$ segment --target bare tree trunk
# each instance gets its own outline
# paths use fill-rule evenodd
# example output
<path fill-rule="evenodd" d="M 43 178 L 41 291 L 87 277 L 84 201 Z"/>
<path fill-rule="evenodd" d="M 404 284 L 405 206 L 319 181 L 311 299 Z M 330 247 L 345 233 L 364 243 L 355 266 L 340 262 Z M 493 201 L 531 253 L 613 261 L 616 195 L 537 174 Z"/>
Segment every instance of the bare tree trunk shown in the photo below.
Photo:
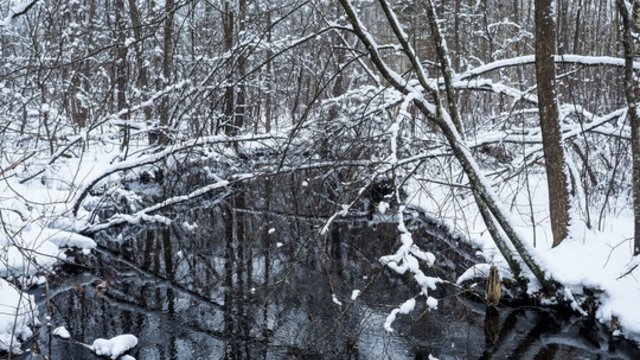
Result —
<path fill-rule="evenodd" d="M 174 5 L 174 0 L 165 0 L 165 7 L 164 34 L 163 54 L 162 73 L 163 78 L 161 83 L 166 86 L 170 84 L 171 80 L 171 72 L 173 60 L 173 29 Z M 161 128 L 159 132 L 148 135 L 152 143 L 168 144 L 170 139 L 166 131 L 167 131 L 169 123 L 169 110 L 170 112 L 169 99 L 165 95 L 161 102 L 159 111 L 160 123 Z"/>
<path fill-rule="evenodd" d="M 433 4 L 431 0 L 425 1 L 431 32 L 435 43 L 436 53 L 440 63 L 440 68 L 444 76 L 446 93 L 449 111 L 452 120 L 459 134 L 464 138 L 463 124 L 458 112 L 455 90 L 452 83 L 453 73 L 451 69 L 451 64 L 444 36 L 442 35 L 438 24 L 437 17 Z"/>
<path fill-rule="evenodd" d="M 454 42 L 455 50 L 453 62 L 454 71 L 459 72 L 461 68 L 461 64 L 460 62 L 462 50 L 462 46 L 460 38 L 460 12 L 461 0 L 454 0 Z"/>
<path fill-rule="evenodd" d="M 228 0 L 225 0 L 222 16 L 224 50 L 229 53 L 233 47 L 234 37 L 234 11 Z M 234 116 L 235 108 L 235 87 L 231 85 L 228 85 L 225 91 L 224 112 L 225 117 L 224 124 L 224 132 L 229 135 L 234 135 L 236 132 L 234 124 L 235 122 Z M 231 76 L 229 76 L 229 82 L 231 82 Z M 229 71 L 234 71 L 230 69 Z"/>
<path fill-rule="evenodd" d="M 272 89 L 272 82 L 274 81 L 273 74 L 272 65 L 272 61 L 268 61 L 266 69 L 266 73 L 267 83 L 266 82 L 267 92 L 265 102 L 265 125 L 265 133 L 271 133 L 272 108 L 272 99 L 271 95 Z M 270 7 L 267 11 L 267 24 L 268 28 L 267 37 L 267 43 L 271 44 L 272 40 L 272 11 Z M 268 60 L 273 54 L 270 47 L 266 55 Z"/>
<path fill-rule="evenodd" d="M 553 247 L 559 245 L 566 237 L 568 233 L 569 209 L 569 197 L 567 179 L 564 169 L 564 151 L 561 141 L 561 137 L 556 100 L 554 55 L 556 48 L 555 25 L 553 17 L 552 0 L 536 0 L 535 5 L 536 40 L 536 74 L 540 123 L 542 133 L 545 164 L 547 175 L 549 198 L 550 215 L 553 237 Z"/>
<path fill-rule="evenodd" d="M 634 256 L 640 255 L 640 116 L 636 105 L 632 110 L 633 116 L 631 118 L 632 144 L 632 161 L 633 185 L 632 185 L 634 197 Z M 633 30 L 636 35 L 640 29 L 640 1 L 633 1 L 633 19 L 634 23 Z M 634 48 L 634 55 L 640 54 L 640 45 L 636 37 L 636 42 Z M 640 88 L 634 84 L 635 88 L 634 93 L 636 97 L 636 102 L 640 94 Z M 633 66 L 632 62 L 629 66 Z M 638 75 L 636 72 L 636 79 Z"/>
<path fill-rule="evenodd" d="M 234 130 L 234 134 L 238 134 L 245 125 L 246 117 L 246 99 L 247 87 L 241 82 L 238 86 L 235 107 L 235 111 L 233 124 Z M 244 33 L 245 29 L 246 13 L 246 0 L 239 0 L 238 4 L 239 8 L 238 30 L 238 34 Z M 238 78 L 243 79 L 245 75 L 245 64 L 246 60 L 244 51 L 242 50 L 238 52 L 238 65 L 237 63 Z"/>
<path fill-rule="evenodd" d="M 124 13 L 125 12 L 123 0 L 116 0 L 114 6 L 116 22 L 116 29 L 118 33 L 118 54 L 117 56 L 115 73 L 117 112 L 121 111 L 129 107 L 126 96 L 127 88 L 127 66 L 127 54 L 128 50 L 125 44 L 126 38 L 126 32 L 127 26 L 125 22 Z M 126 159 L 126 153 L 128 149 L 130 130 L 126 124 L 123 128 L 123 137 L 120 150 L 124 152 L 124 156 Z M 126 113 L 120 117 L 124 120 L 129 120 L 129 114 Z"/>
<path fill-rule="evenodd" d="M 623 41 L 625 57 L 625 93 L 628 105 L 628 112 L 630 121 L 632 137 L 631 141 L 632 149 L 632 178 L 634 221 L 634 256 L 640 255 L 640 115 L 638 112 L 638 99 L 640 95 L 640 87 L 638 87 L 634 78 L 633 62 L 634 56 L 639 50 L 634 41 L 632 36 L 632 32 L 636 32 L 640 25 L 640 5 L 637 1 L 633 3 L 633 15 L 628 12 L 624 0 L 618 0 L 617 4 L 623 20 Z"/>
<path fill-rule="evenodd" d="M 135 48 L 136 66 L 138 71 L 137 86 L 143 93 L 142 95 L 142 99 L 145 103 L 148 98 L 148 90 L 149 83 L 147 69 L 144 63 L 143 51 L 141 42 L 142 40 L 142 25 L 137 5 L 136 0 L 128 0 L 130 17 L 131 19 L 134 38 L 136 42 Z M 147 125 L 151 124 L 153 113 L 151 106 L 147 105 L 143 105 L 143 111 Z M 151 145 L 153 142 L 150 135 L 149 142 Z"/>
<path fill-rule="evenodd" d="M 576 23 L 574 35 L 573 52 L 574 54 L 578 54 L 580 51 L 581 35 L 582 27 L 581 29 L 581 24 L 582 10 L 583 0 L 578 0 L 578 4 L 577 6 L 578 8 L 576 16 Z"/>

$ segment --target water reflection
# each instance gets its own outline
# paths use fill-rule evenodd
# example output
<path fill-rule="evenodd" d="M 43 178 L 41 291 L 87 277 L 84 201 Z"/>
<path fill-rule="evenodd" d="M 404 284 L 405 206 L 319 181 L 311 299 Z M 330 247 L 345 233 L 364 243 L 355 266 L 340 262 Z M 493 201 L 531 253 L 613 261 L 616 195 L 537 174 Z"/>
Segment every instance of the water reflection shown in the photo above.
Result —
<path fill-rule="evenodd" d="M 433 295 L 441 300 L 438 311 L 428 311 L 420 300 L 413 314 L 396 320 L 394 333 L 386 333 L 381 326 L 391 309 L 417 293 L 410 282 L 382 268 L 376 259 L 397 247 L 396 224 L 383 222 L 372 226 L 365 219 L 337 222 L 324 237 L 317 231 L 322 222 L 311 215 L 314 204 L 296 204 L 292 210 L 287 207 L 291 202 L 275 198 L 270 190 L 261 190 L 260 197 L 247 190 L 213 207 L 181 208 L 173 225 L 122 228 L 101 238 L 103 246 L 94 257 L 86 258 L 87 271 L 60 280 L 50 302 L 53 327 L 63 325 L 71 332 L 72 340 L 51 339 L 47 327 L 43 327 L 36 347 L 50 359 L 92 359 L 92 354 L 76 342 L 91 343 L 96 337 L 110 337 L 123 333 L 134 333 L 141 341 L 131 354 L 139 359 L 427 359 L 430 353 L 442 359 L 499 359 L 640 358 L 636 350 L 623 346 L 611 353 L 606 347 L 607 338 L 588 339 L 580 333 L 582 324 L 577 318 L 560 317 L 541 309 L 485 310 L 484 304 L 458 296 L 459 289 L 444 286 Z M 438 229 L 416 222 L 416 240 L 428 249 L 437 249 L 440 265 L 438 275 L 452 278 L 473 259 L 451 239 L 439 241 L 432 236 Z M 351 299 L 356 288 L 362 295 Z M 95 288 L 106 282 L 106 291 Z M 34 352 L 26 358 L 41 358 Z M 121 241 L 106 240 L 121 236 Z"/>

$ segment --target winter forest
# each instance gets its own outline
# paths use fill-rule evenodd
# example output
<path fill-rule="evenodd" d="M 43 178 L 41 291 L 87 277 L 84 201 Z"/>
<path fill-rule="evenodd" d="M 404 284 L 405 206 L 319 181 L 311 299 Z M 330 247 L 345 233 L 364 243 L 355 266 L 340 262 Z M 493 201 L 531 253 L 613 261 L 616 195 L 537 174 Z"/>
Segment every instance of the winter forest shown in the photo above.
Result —
<path fill-rule="evenodd" d="M 0 0 L 0 359 L 137 359 L 639 359 L 640 351 L 640 111 L 640 0 Z"/>

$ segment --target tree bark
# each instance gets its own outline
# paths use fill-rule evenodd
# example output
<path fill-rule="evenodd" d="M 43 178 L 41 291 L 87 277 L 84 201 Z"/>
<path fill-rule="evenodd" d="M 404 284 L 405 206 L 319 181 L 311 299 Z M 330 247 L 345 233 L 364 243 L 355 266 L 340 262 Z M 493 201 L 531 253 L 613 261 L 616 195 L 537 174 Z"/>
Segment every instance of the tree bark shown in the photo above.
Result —
<path fill-rule="evenodd" d="M 127 99 L 127 82 L 128 72 L 127 55 L 128 49 L 125 44 L 126 38 L 126 31 L 127 27 L 124 16 L 125 11 L 123 0 L 116 0 L 114 6 L 116 22 L 116 30 L 118 33 L 117 37 L 119 45 L 117 49 L 118 53 L 116 63 L 115 74 L 117 111 L 119 112 L 129 107 Z M 126 155 L 129 145 L 130 129 L 126 124 L 123 128 L 123 137 L 121 145 L 121 151 Z M 124 120 L 129 120 L 129 115 L 128 112 L 120 116 Z"/>
<path fill-rule="evenodd" d="M 129 10 L 134 38 L 136 42 L 135 46 L 136 66 L 138 71 L 137 86 L 143 92 L 142 99 L 145 103 L 149 97 L 147 93 L 149 84 L 147 69 L 145 65 L 142 46 L 142 25 L 137 5 L 135 0 L 128 0 Z M 153 114 L 152 108 L 148 105 L 143 105 L 143 111 L 147 125 L 151 125 Z M 153 142 L 151 138 L 149 138 L 149 143 L 152 144 Z"/>
<path fill-rule="evenodd" d="M 272 92 L 272 83 L 274 80 L 272 68 L 272 61 L 268 61 L 266 69 L 266 75 L 267 83 L 266 81 L 267 92 L 265 96 L 265 124 L 264 122 L 265 129 L 265 133 L 271 133 L 272 107 L 272 100 L 271 96 Z M 267 33 L 267 43 L 270 44 L 272 43 L 272 11 L 270 6 L 267 12 L 267 24 L 268 28 Z M 267 51 L 266 58 L 269 59 L 272 57 L 273 53 L 270 47 Z"/>
<path fill-rule="evenodd" d="M 171 80 L 171 73 L 173 61 L 173 34 L 174 0 L 166 0 L 165 3 L 164 35 L 162 73 L 163 78 L 161 83 L 166 86 L 170 84 Z M 166 95 L 162 99 L 159 110 L 160 124 L 161 130 L 154 134 L 150 134 L 150 140 L 166 146 L 170 141 L 167 131 L 169 123 L 169 113 L 170 111 L 169 100 Z"/>
<path fill-rule="evenodd" d="M 234 33 L 234 15 L 232 7 L 229 1 L 224 1 L 224 6 L 222 14 L 223 38 L 224 49 L 226 52 L 230 52 L 233 46 Z M 233 123 L 234 121 L 235 101 L 235 87 L 231 84 L 225 89 L 224 102 L 224 132 L 229 135 L 235 134 Z"/>
<path fill-rule="evenodd" d="M 564 168 L 564 152 L 562 144 L 556 99 L 555 81 L 556 75 L 553 57 L 556 49 L 555 25 L 552 12 L 552 0 L 536 0 L 535 5 L 536 40 L 536 75 L 539 111 L 548 188 L 550 216 L 553 238 L 553 247 L 558 245 L 568 236 L 569 208 L 569 198 L 567 178 Z"/>
<path fill-rule="evenodd" d="M 233 126 L 234 130 L 233 134 L 234 136 L 238 134 L 244 126 L 246 121 L 246 106 L 247 88 L 242 81 L 237 88 L 234 119 Z M 238 25 L 238 34 L 244 33 L 246 26 L 246 0 L 238 0 L 239 12 L 239 17 L 237 27 Z M 237 69 L 239 79 L 244 79 L 246 72 L 245 66 L 246 58 L 245 52 L 242 50 L 238 52 Z"/>
<path fill-rule="evenodd" d="M 431 33 L 435 42 L 436 53 L 440 63 L 440 68 L 443 74 L 449 111 L 451 118 L 459 134 L 464 138 L 464 134 L 462 120 L 459 115 L 455 90 L 453 84 L 453 72 L 451 68 L 451 62 L 448 53 L 445 39 L 440 30 L 432 0 L 426 0 L 427 15 L 429 22 Z"/>
<path fill-rule="evenodd" d="M 633 11 L 633 15 L 629 13 L 624 0 L 618 0 L 617 4 L 623 20 L 623 43 L 625 58 L 625 94 L 628 105 L 628 111 L 631 128 L 632 162 L 632 179 L 633 199 L 634 221 L 634 256 L 640 255 L 640 115 L 638 112 L 638 99 L 640 95 L 640 87 L 636 84 L 635 75 L 633 68 L 633 60 L 639 49 L 636 45 L 632 36 L 632 31 L 636 31 L 640 26 L 640 4 L 634 2 Z"/>

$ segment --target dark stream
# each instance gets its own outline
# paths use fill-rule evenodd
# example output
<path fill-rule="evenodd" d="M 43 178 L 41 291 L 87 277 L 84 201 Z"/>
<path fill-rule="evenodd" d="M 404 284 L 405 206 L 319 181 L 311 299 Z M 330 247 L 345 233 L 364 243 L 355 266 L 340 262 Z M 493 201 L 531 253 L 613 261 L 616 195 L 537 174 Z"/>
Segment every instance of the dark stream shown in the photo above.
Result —
<path fill-rule="evenodd" d="M 606 331 L 580 317 L 560 314 L 548 309 L 528 307 L 501 307 L 487 318 L 484 302 L 452 286 L 443 286 L 431 295 L 439 299 L 438 311 L 427 311 L 422 297 L 413 313 L 396 319 L 393 333 L 384 332 L 383 325 L 388 312 L 417 293 L 410 280 L 381 267 L 377 260 L 380 256 L 394 252 L 398 245 L 396 224 L 383 222 L 369 223 L 364 215 L 336 222 L 325 237 L 318 233 L 323 221 L 308 215 L 313 207 L 287 209 L 285 200 L 278 207 L 272 195 L 250 202 L 258 208 L 269 207 L 269 211 L 248 210 L 249 195 L 226 199 L 217 205 L 212 201 L 178 209 L 171 226 L 152 225 L 120 228 L 98 236 L 101 247 L 94 256 L 77 258 L 81 266 L 66 266 L 52 283 L 48 302 L 41 293 L 41 315 L 49 314 L 52 327 L 42 326 L 36 339 L 27 344 L 33 350 L 22 359 L 95 359 L 95 355 L 77 342 L 90 344 L 95 338 L 130 333 L 139 337 L 139 345 L 128 353 L 139 359 L 428 359 L 429 353 L 441 359 L 640 359 L 640 351 L 625 342 L 610 342 Z M 468 249 L 419 216 L 407 217 L 420 247 L 436 252 L 439 267 L 427 273 L 452 279 L 473 261 L 473 249 Z M 63 324 L 71 334 L 70 341 L 50 336 L 50 330 Z M 362 291 L 355 301 L 350 298 L 355 289 Z"/>

